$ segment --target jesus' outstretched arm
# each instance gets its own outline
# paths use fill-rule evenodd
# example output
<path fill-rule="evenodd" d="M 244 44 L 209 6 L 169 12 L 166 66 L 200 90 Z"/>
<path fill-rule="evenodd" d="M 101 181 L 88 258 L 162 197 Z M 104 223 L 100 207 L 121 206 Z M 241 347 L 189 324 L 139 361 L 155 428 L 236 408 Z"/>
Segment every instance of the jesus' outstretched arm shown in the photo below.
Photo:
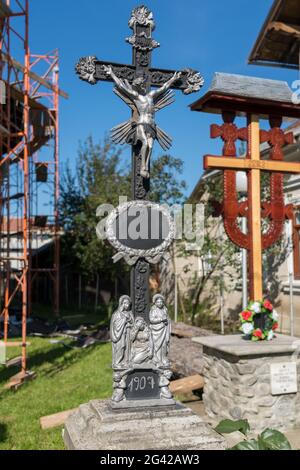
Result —
<path fill-rule="evenodd" d="M 174 83 L 181 78 L 182 72 L 175 72 L 173 76 L 166 82 L 165 81 L 164 85 L 156 90 L 151 91 L 150 93 L 152 96 L 154 98 L 167 91 L 173 84 Z"/>
<path fill-rule="evenodd" d="M 129 86 L 127 86 L 125 82 L 117 77 L 113 71 L 111 66 L 106 66 L 104 65 L 103 67 L 107 75 L 108 75 L 112 78 L 116 85 L 118 89 L 122 91 L 133 100 L 138 97 L 138 93 Z"/>

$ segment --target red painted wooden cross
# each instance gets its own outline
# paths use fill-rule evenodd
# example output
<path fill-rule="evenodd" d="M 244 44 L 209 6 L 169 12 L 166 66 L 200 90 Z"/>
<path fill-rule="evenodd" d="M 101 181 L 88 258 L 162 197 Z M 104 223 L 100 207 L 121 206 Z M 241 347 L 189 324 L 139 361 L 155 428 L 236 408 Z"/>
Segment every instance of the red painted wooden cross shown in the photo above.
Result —
<path fill-rule="evenodd" d="M 223 155 L 219 156 L 205 155 L 204 160 L 204 169 L 224 169 L 224 197 L 222 207 L 222 213 L 226 232 L 229 238 L 238 246 L 248 250 L 249 256 L 249 294 L 251 300 L 259 300 L 263 299 L 262 253 L 264 249 L 268 248 L 278 241 L 283 232 L 285 219 L 292 217 L 293 207 L 284 205 L 283 176 L 287 173 L 300 173 L 300 163 L 283 161 L 283 146 L 293 143 L 293 133 L 287 133 L 281 129 L 283 116 L 296 117 L 300 115 L 299 108 L 290 101 L 272 100 L 260 97 L 239 95 L 217 90 L 207 92 L 205 96 L 191 106 L 192 110 L 221 113 L 224 121 L 223 126 L 211 125 L 211 138 L 221 137 L 224 142 Z M 248 179 L 248 200 L 243 202 L 238 201 L 236 186 L 236 171 L 246 171 Z M 270 173 L 270 202 L 261 201 L 261 171 L 266 171 Z M 237 140 L 247 141 L 248 145 L 246 156 L 242 158 L 237 156 L 236 145 Z M 236 114 L 247 116 L 247 127 L 238 129 L 234 122 Z M 261 159 L 261 145 L 267 141 L 271 148 L 269 159 Z M 242 215 L 248 218 L 248 234 L 241 232 L 238 220 Z M 270 131 L 260 130 L 260 119 L 269 116 Z M 262 233 L 261 220 L 265 217 L 269 219 L 269 228 L 266 233 Z"/>

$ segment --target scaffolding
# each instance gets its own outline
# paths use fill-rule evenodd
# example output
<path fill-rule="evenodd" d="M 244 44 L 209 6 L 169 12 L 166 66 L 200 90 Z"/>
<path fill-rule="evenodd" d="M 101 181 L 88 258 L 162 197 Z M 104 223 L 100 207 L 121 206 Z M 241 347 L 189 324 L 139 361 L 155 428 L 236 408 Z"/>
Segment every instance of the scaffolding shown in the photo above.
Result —
<path fill-rule="evenodd" d="M 22 368 L 20 376 L 23 380 L 27 376 L 26 353 L 27 320 L 32 312 L 32 297 L 33 287 L 42 275 L 50 277 L 53 287 L 53 309 L 55 316 L 59 315 L 59 273 L 60 239 L 58 205 L 59 191 L 59 100 L 60 96 L 67 98 L 67 94 L 59 89 L 59 56 L 57 51 L 42 55 L 31 54 L 29 48 L 29 0 L 0 0 L 0 77 L 1 81 L 0 132 L 0 283 L 1 311 L 4 343 L 8 345 L 9 321 L 12 311 L 19 314 L 22 327 L 22 340 L 20 344 L 22 351 Z M 54 248 L 51 265 L 40 268 L 38 262 L 39 251 L 50 245 Z"/>

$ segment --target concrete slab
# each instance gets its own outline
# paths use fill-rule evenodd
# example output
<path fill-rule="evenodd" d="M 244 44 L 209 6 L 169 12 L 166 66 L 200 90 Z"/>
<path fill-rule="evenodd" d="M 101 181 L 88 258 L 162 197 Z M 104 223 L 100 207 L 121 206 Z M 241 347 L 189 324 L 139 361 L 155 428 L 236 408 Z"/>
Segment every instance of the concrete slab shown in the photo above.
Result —
<path fill-rule="evenodd" d="M 242 335 L 233 335 L 202 337 L 196 337 L 191 340 L 211 350 L 215 350 L 240 358 L 244 356 L 248 357 L 255 356 L 269 356 L 290 354 L 299 350 L 300 353 L 300 338 L 277 334 L 275 338 L 271 341 L 262 341 L 254 342 L 249 340 L 245 340 Z"/>

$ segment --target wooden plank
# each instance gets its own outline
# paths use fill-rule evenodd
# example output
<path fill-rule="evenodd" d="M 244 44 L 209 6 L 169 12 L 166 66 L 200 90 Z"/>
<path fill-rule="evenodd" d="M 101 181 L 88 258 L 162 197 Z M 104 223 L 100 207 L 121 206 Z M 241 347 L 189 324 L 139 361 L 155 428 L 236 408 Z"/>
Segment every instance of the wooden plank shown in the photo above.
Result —
<path fill-rule="evenodd" d="M 257 170 L 268 171 L 293 174 L 294 173 L 300 173 L 300 163 L 288 162 L 283 161 L 261 160 L 256 160 L 232 157 L 220 157 L 216 156 L 206 155 L 204 158 L 204 169 L 211 169 L 215 168 L 222 169 L 250 170 Z"/>
<path fill-rule="evenodd" d="M 7 135 L 8 135 L 10 134 L 8 130 L 0 124 L 0 133 Z"/>
<path fill-rule="evenodd" d="M 46 80 L 35 73 L 29 70 L 29 74 L 30 78 L 44 86 L 48 89 L 54 92 L 56 91 L 56 88 L 50 83 Z M 24 73 L 25 69 L 25 68 L 21 63 L 14 59 L 10 58 L 10 63 L 16 68 Z M 59 88 L 58 93 L 62 98 L 69 99 L 69 95 L 65 92 Z M 8 62 L 8 57 L 6 53 L 2 52 L 2 57 L 4 61 Z"/>
<path fill-rule="evenodd" d="M 204 381 L 203 377 L 197 374 L 197 375 L 192 376 L 174 381 L 173 380 L 170 384 L 170 389 L 171 393 L 175 394 L 186 394 L 196 390 L 203 389 L 204 385 Z"/>
<path fill-rule="evenodd" d="M 249 209 L 250 215 L 249 219 L 250 225 L 250 236 L 252 254 L 251 259 L 250 274 L 252 285 L 251 299 L 257 301 L 262 300 L 263 296 L 262 273 L 262 238 L 261 233 L 262 229 L 261 224 L 261 194 L 260 171 L 259 169 L 255 169 L 250 172 L 249 181 L 250 181 L 249 188 Z M 260 160 L 260 128 L 258 116 L 252 116 L 250 118 L 250 153 L 252 162 L 256 162 Z"/>
<path fill-rule="evenodd" d="M 275 22 L 271 22 L 269 26 L 269 29 L 277 31 L 279 31 L 294 35 L 300 38 L 300 25 L 288 24 L 282 22 L 274 21 Z"/>
<path fill-rule="evenodd" d="M 23 343 L 21 342 L 5 342 L 7 343 L 2 342 L 4 343 L 6 347 L 22 347 L 23 345 Z M 30 342 L 26 342 L 26 346 L 31 346 L 31 343 Z"/>
<path fill-rule="evenodd" d="M 17 390 L 26 382 L 30 380 L 32 380 L 36 378 L 36 373 L 34 372 L 27 371 L 25 375 L 22 371 L 19 373 L 10 378 L 10 379 L 8 383 L 4 385 L 4 389 L 7 390 Z"/>
<path fill-rule="evenodd" d="M 12 13 L 11 9 L 3 2 L 5 1 L 0 0 L 0 18 L 7 17 Z"/>
<path fill-rule="evenodd" d="M 72 414 L 76 412 L 80 408 L 76 408 L 74 409 L 65 411 L 51 415 L 43 417 L 40 418 L 40 425 L 43 430 L 49 429 L 57 427 L 64 425 L 68 417 Z"/>
<path fill-rule="evenodd" d="M 196 335 L 192 332 L 190 332 L 184 331 L 175 327 L 172 327 L 171 334 L 172 332 L 172 335 L 184 338 L 191 338 L 195 336 Z"/>
<path fill-rule="evenodd" d="M 22 361 L 22 357 L 20 356 L 15 358 L 14 358 L 7 361 L 5 365 L 7 368 L 12 367 L 18 366 L 21 365 Z"/>
<path fill-rule="evenodd" d="M 252 259 L 252 265 L 250 274 L 250 278 L 252 278 L 253 286 L 253 291 L 250 295 L 251 299 L 254 300 L 259 301 L 263 299 L 262 272 L 262 257 L 261 214 L 260 187 L 260 170 L 252 170 L 250 176 L 250 182 L 249 186 L 250 190 L 249 206 L 250 214 L 250 224 Z"/>
<path fill-rule="evenodd" d="M 24 93 L 22 92 L 14 86 L 12 85 L 10 85 L 10 90 L 11 98 L 24 102 Z M 29 103 L 31 108 L 34 109 L 38 109 L 48 112 L 48 108 L 47 108 L 41 103 L 35 99 L 32 99 L 30 96 L 29 98 Z M 7 85 L 5 86 L 9 86 L 5 80 L 4 83 Z"/>

